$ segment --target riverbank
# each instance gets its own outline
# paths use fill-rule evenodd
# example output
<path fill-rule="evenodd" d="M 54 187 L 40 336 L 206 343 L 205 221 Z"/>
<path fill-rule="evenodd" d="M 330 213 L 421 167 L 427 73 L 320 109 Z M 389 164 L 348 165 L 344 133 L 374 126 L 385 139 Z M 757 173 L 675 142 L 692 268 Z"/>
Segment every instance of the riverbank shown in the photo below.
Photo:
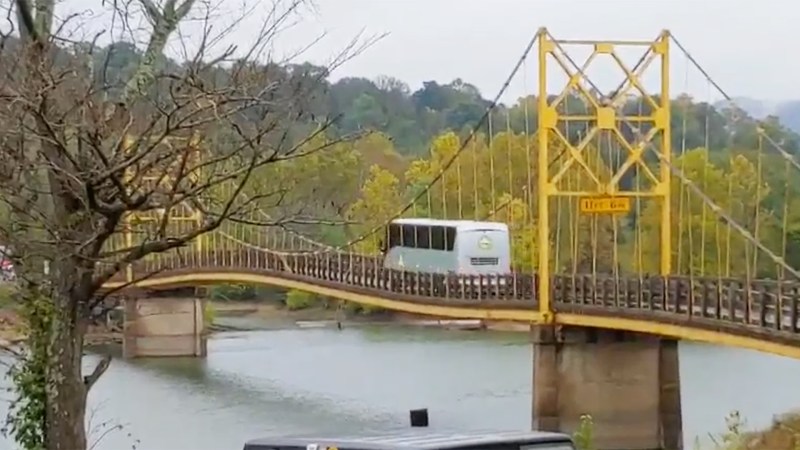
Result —
<path fill-rule="evenodd" d="M 511 322 L 474 320 L 458 320 L 442 318 L 435 318 L 405 313 L 384 311 L 367 314 L 355 314 L 340 310 L 318 306 L 295 310 L 291 310 L 281 305 L 265 302 L 225 301 L 209 301 L 212 319 L 212 330 L 220 331 L 231 328 L 239 328 L 231 324 L 245 325 L 249 323 L 254 327 L 268 329 L 294 327 L 304 328 L 309 327 L 323 327 L 371 325 L 396 325 L 430 327 L 457 330 L 483 330 L 525 332 L 529 332 L 529 325 Z"/>
<path fill-rule="evenodd" d="M 10 308 L 0 308 L 0 349 L 5 348 L 11 348 L 25 341 L 26 337 L 25 328 L 22 319 L 17 312 Z M 87 345 L 91 346 L 122 342 L 122 335 L 120 330 L 110 329 L 104 325 L 92 325 L 89 328 L 85 337 L 85 341 Z"/>
<path fill-rule="evenodd" d="M 395 325 L 429 327 L 452 330 L 479 330 L 529 332 L 528 324 L 496 321 L 442 319 L 403 313 L 383 311 L 369 314 L 354 314 L 339 310 L 318 306 L 297 310 L 291 310 L 282 305 L 269 302 L 225 301 L 209 301 L 210 317 L 210 332 L 217 332 L 240 329 L 274 329 L 335 327 L 339 325 L 349 327 L 363 325 Z M 21 318 L 12 308 L 0 308 L 0 347 L 11 347 L 25 340 L 25 333 Z M 90 325 L 86 338 L 86 343 L 91 346 L 122 342 L 122 333 L 120 327 L 109 327 L 102 325 Z"/>

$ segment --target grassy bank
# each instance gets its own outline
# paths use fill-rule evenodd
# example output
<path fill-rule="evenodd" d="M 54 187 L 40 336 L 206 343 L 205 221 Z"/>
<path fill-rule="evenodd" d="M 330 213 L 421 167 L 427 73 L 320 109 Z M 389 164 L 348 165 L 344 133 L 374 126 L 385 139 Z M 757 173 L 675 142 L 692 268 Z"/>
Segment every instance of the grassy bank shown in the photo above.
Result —
<path fill-rule="evenodd" d="M 317 295 L 297 290 L 286 290 L 277 288 L 259 287 L 244 285 L 220 285 L 212 288 L 209 293 L 210 299 L 217 308 L 221 310 L 225 308 L 225 304 L 239 305 L 244 304 L 250 304 L 276 315 L 280 311 L 283 315 L 306 318 L 301 320 L 326 320 L 335 316 L 352 318 L 357 316 L 378 317 L 383 318 L 392 316 L 391 312 L 379 308 L 345 302 L 329 297 Z"/>
<path fill-rule="evenodd" d="M 294 324 L 298 322 L 309 322 L 324 321 L 329 322 L 338 321 L 350 323 L 373 323 L 377 324 L 384 323 L 410 323 L 424 319 L 419 316 L 389 311 L 376 311 L 368 313 L 350 311 L 335 306 L 316 304 L 299 309 L 288 308 L 284 305 L 268 302 L 240 301 L 224 301 L 210 300 L 207 307 L 212 311 L 207 316 L 216 319 L 226 317 L 238 317 L 258 320 L 267 323 L 273 323 Z"/>
<path fill-rule="evenodd" d="M 274 322 L 281 321 L 287 322 L 306 321 L 339 321 L 369 323 L 419 324 L 420 321 L 436 320 L 436 317 L 428 317 L 382 309 L 381 308 L 341 301 L 337 299 L 294 290 L 285 291 L 280 289 L 260 288 L 238 285 L 229 285 L 214 287 L 210 293 L 211 316 L 245 316 Z M 529 332 L 529 326 L 525 324 L 498 321 L 484 322 L 479 326 L 455 325 L 449 320 L 443 320 L 442 327 L 447 328 L 467 329 L 478 328 L 499 331 L 508 331 Z"/>
<path fill-rule="evenodd" d="M 738 412 L 733 412 L 726 417 L 726 431 L 716 436 L 711 436 L 711 445 L 702 445 L 697 441 L 691 450 L 800 450 L 800 412 L 793 412 L 776 416 L 770 426 L 759 430 L 751 430 Z M 591 417 L 587 415 L 582 418 L 580 428 L 573 436 L 576 446 L 578 450 L 594 450 L 593 440 L 594 426 Z"/>
<path fill-rule="evenodd" d="M 211 300 L 208 304 L 213 313 L 209 314 L 215 318 L 224 317 L 242 317 L 255 318 L 270 321 L 284 321 L 288 322 L 303 321 L 321 321 L 336 320 L 337 312 L 333 309 L 318 306 L 306 308 L 301 310 L 291 310 L 279 304 L 261 302 L 245 301 L 221 301 Z"/>

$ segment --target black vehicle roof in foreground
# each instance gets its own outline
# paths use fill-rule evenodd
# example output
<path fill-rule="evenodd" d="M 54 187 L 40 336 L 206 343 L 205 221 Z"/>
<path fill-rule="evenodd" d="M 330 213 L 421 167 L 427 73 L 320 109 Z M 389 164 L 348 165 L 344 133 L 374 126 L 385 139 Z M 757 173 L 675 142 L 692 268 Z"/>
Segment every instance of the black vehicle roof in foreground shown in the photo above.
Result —
<path fill-rule="evenodd" d="M 409 449 L 439 449 L 456 448 L 490 444 L 519 443 L 563 443 L 572 442 L 567 434 L 532 431 L 513 431 L 455 432 L 449 433 L 424 431 L 416 432 L 405 430 L 406 431 L 368 436 L 341 436 L 337 437 L 321 436 L 281 436 L 264 438 L 248 441 L 245 445 L 245 450 L 258 450 L 262 448 L 287 447 L 305 447 L 316 443 L 322 450 L 326 447 L 336 447 L 342 450 L 353 448 L 383 450 L 400 448 Z"/>

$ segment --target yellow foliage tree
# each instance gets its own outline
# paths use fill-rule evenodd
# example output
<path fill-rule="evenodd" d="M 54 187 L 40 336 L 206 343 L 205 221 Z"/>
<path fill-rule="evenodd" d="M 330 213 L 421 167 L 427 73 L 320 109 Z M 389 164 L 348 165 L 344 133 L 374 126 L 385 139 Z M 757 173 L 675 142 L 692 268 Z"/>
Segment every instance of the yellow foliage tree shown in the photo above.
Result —
<path fill-rule="evenodd" d="M 368 134 L 352 142 L 351 146 L 353 150 L 358 156 L 361 162 L 361 175 L 358 179 L 363 182 L 369 174 L 369 170 L 372 166 L 377 165 L 387 170 L 397 177 L 401 177 L 408 166 L 408 162 L 401 155 L 397 153 L 392 142 L 385 134 L 376 132 Z"/>
<path fill-rule="evenodd" d="M 511 234 L 511 240 L 512 266 L 516 271 L 529 272 L 534 270 L 536 263 L 535 257 L 536 241 L 536 229 L 531 220 L 529 208 L 523 199 L 512 197 L 509 193 L 505 193 L 497 199 L 498 210 L 488 219 L 507 223 Z"/>
<path fill-rule="evenodd" d="M 394 216 L 402 205 L 402 195 L 400 189 L 400 183 L 397 177 L 387 170 L 374 164 L 370 169 L 370 175 L 361 189 L 361 197 L 351 207 L 348 212 L 348 218 L 356 223 L 355 227 L 360 235 L 369 232 L 377 226 L 385 223 Z M 358 243 L 358 250 L 367 253 L 377 253 L 379 249 L 379 239 L 382 233 L 378 233 L 374 237 Z"/>

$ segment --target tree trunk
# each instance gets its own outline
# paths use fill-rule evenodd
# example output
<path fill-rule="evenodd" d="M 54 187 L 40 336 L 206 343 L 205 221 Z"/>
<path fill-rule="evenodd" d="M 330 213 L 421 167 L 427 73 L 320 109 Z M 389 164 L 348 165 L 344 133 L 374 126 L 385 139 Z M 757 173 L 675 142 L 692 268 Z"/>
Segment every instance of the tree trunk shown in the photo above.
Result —
<path fill-rule="evenodd" d="M 66 273 L 62 272 L 56 276 L 55 282 L 62 285 L 53 287 L 52 333 L 48 353 L 47 384 L 46 441 L 48 450 L 85 450 L 87 446 L 85 426 L 85 416 L 87 391 L 82 374 L 82 352 L 85 328 L 83 320 L 78 313 L 80 301 L 71 287 L 77 284 L 63 279 Z"/>

